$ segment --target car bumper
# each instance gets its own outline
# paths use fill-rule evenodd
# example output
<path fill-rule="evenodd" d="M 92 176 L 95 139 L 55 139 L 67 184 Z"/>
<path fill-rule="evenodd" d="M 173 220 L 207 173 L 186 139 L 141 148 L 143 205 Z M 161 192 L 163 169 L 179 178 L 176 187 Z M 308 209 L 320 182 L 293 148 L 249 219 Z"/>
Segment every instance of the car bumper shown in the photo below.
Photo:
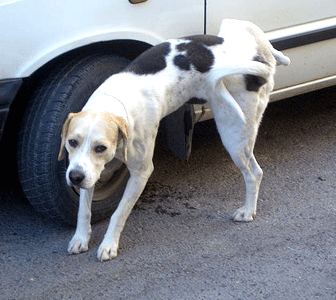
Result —
<path fill-rule="evenodd" d="M 6 80 L 0 81 L 0 139 L 2 136 L 5 124 L 9 111 L 11 105 L 19 89 L 22 84 L 22 79 L 9 79 L 11 80 Z"/>

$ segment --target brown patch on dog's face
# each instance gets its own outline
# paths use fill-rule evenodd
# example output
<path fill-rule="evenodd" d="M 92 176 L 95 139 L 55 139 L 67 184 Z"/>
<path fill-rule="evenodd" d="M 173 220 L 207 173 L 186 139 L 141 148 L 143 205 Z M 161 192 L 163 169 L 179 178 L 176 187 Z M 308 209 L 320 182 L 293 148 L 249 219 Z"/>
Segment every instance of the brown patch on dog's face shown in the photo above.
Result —
<path fill-rule="evenodd" d="M 74 170 L 80 170 L 84 173 L 85 177 L 80 187 L 84 188 L 88 188 L 94 185 L 99 178 L 102 171 L 107 163 L 111 161 L 114 157 L 119 143 L 122 143 L 125 159 L 127 159 L 127 151 L 126 147 L 128 134 L 128 127 L 126 121 L 122 118 L 106 112 L 100 112 L 85 111 L 74 114 L 70 114 L 63 126 L 62 135 L 62 142 L 58 160 L 64 159 L 66 149 L 69 155 L 69 159 L 70 163 L 68 168 L 67 175 L 68 183 L 71 184 L 69 177 L 69 173 Z"/>

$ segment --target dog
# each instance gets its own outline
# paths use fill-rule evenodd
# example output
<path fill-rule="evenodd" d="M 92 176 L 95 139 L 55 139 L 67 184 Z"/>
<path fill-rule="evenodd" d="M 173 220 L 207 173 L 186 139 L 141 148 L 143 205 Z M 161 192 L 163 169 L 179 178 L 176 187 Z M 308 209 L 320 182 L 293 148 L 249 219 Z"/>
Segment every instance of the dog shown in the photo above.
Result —
<path fill-rule="evenodd" d="M 260 28 L 250 22 L 226 19 L 222 22 L 218 36 L 201 35 L 169 40 L 147 50 L 137 58 L 123 71 L 108 78 L 92 95 L 80 113 L 70 113 L 62 128 L 62 140 L 58 159 L 62 160 L 68 151 L 69 163 L 66 174 L 67 184 L 80 187 L 80 195 L 77 228 L 68 246 L 68 253 L 73 254 L 87 251 L 91 232 L 91 205 L 94 187 L 107 163 L 116 158 L 126 164 L 130 174 L 123 196 L 117 208 L 111 217 L 107 231 L 97 253 L 98 261 L 106 261 L 116 258 L 120 236 L 127 218 L 143 190 L 154 168 L 152 160 L 157 132 L 161 119 L 176 110 L 190 100 L 207 101 L 210 105 L 223 144 L 244 177 L 246 188 L 246 203 L 233 214 L 234 221 L 252 221 L 256 213 L 258 192 L 263 173 L 256 160 L 253 153 L 258 127 L 274 84 L 275 65 L 289 65 L 290 59 L 274 49 Z"/>

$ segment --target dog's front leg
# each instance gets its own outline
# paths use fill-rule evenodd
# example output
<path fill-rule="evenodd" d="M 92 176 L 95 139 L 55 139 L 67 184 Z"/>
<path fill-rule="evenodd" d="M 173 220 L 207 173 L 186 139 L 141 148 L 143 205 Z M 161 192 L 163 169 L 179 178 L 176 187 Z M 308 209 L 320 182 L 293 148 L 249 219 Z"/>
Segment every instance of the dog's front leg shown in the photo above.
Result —
<path fill-rule="evenodd" d="M 78 215 L 77 226 L 76 231 L 68 246 L 68 250 L 69 254 L 77 254 L 88 250 L 88 245 L 91 235 L 91 208 L 92 198 L 94 190 L 94 186 L 89 190 L 80 189 L 80 194 Z"/>
<path fill-rule="evenodd" d="M 140 196 L 148 180 L 149 176 L 145 176 L 142 173 L 142 177 L 137 174 L 132 174 L 128 182 L 123 196 L 119 204 L 117 209 L 111 217 L 108 229 L 100 246 L 98 250 L 97 255 L 98 260 L 102 262 L 105 261 L 110 260 L 116 257 L 118 248 L 120 235 L 124 227 L 126 220 L 131 212 L 133 207 Z"/>

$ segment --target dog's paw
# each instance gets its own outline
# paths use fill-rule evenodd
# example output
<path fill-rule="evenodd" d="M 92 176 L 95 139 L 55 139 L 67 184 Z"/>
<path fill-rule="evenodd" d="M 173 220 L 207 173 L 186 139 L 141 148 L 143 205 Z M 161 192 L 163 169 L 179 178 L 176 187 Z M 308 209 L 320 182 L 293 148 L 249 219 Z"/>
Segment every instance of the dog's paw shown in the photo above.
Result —
<path fill-rule="evenodd" d="M 97 254 L 97 257 L 100 262 L 102 262 L 106 261 L 111 260 L 117 256 L 117 247 L 114 247 L 110 245 L 107 245 L 101 244 L 99 247 Z"/>
<path fill-rule="evenodd" d="M 233 214 L 232 218 L 234 221 L 241 222 L 249 222 L 253 221 L 254 217 L 255 217 L 256 213 L 254 210 L 246 209 L 246 207 L 244 206 L 240 208 Z"/>
<path fill-rule="evenodd" d="M 69 243 L 68 248 L 68 253 L 71 254 L 79 254 L 79 253 L 88 251 L 88 244 L 89 240 L 75 235 L 71 240 Z"/>

